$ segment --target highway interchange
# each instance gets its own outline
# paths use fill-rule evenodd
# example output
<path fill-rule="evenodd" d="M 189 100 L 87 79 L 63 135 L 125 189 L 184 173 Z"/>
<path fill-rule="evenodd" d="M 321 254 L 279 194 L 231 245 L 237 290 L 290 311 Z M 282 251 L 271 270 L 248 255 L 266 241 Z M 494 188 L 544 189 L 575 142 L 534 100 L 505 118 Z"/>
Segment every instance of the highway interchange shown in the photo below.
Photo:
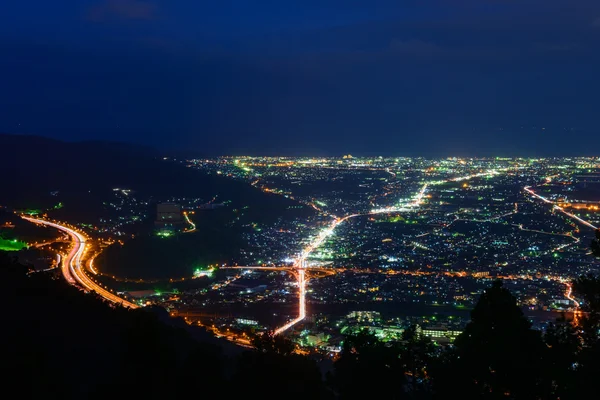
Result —
<path fill-rule="evenodd" d="M 109 301 L 130 308 L 138 308 L 139 306 L 120 297 L 93 281 L 88 277 L 82 264 L 87 248 L 86 237 L 75 229 L 64 224 L 60 224 L 37 218 L 22 216 L 22 218 L 33 223 L 54 228 L 66 233 L 70 236 L 72 242 L 72 246 L 68 254 L 62 258 L 61 270 L 63 275 L 67 282 L 73 285 L 77 285 L 87 291 L 94 292 Z"/>

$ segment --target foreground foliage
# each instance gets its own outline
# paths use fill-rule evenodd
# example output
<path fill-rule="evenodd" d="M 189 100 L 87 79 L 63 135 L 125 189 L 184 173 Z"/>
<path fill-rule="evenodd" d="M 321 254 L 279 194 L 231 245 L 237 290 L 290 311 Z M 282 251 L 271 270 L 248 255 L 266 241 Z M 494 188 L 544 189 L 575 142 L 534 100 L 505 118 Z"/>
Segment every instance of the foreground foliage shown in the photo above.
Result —
<path fill-rule="evenodd" d="M 315 361 L 293 353 L 296 345 L 281 336 L 263 335 L 252 339 L 257 351 L 244 351 L 226 342 L 220 342 L 204 331 L 168 317 L 163 310 L 130 310 L 110 305 L 91 294 L 85 294 L 67 283 L 57 274 L 31 273 L 28 268 L 18 264 L 5 253 L 0 252 L 0 299 L 4 305 L 5 343 L 2 360 L 6 393 L 19 393 L 19 397 L 83 398 L 130 397 L 188 397 L 193 393 L 231 398 L 254 394 L 292 399 L 365 398 L 410 399 L 593 399 L 600 388 L 600 279 L 593 276 L 582 277 L 573 283 L 574 292 L 582 299 L 582 312 L 573 323 L 562 318 L 548 328 L 545 334 L 532 329 L 511 293 L 498 281 L 483 293 L 471 314 L 471 321 L 452 347 L 445 349 L 435 346 L 414 327 L 406 330 L 401 340 L 395 343 L 383 343 L 366 331 L 345 338 L 341 355 L 324 379 Z"/>

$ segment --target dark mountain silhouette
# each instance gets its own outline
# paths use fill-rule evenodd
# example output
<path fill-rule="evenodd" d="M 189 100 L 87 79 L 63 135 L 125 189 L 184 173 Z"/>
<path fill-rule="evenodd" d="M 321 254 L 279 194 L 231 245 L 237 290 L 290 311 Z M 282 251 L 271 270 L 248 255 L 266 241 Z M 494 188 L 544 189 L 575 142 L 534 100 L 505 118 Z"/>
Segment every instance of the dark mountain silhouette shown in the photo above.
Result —
<path fill-rule="evenodd" d="M 159 153 L 154 149 L 122 143 L 98 142 L 83 142 L 71 143 L 35 136 L 14 135 L 0 134 L 0 146 L 2 153 L 0 160 L 0 170 L 3 174 L 1 202 L 6 205 L 19 207 L 54 201 L 48 197 L 52 191 L 76 192 L 108 188 L 118 185 L 132 184 L 137 181 L 143 183 L 144 178 L 157 173 L 164 167 L 159 161 Z"/>
<path fill-rule="evenodd" d="M 238 189 L 238 185 L 225 179 L 218 179 L 184 167 L 177 161 L 162 159 L 166 156 L 153 148 L 125 143 L 96 141 L 80 142 L 66 142 L 35 136 L 0 134 L 0 148 L 2 152 L 0 159 L 0 170 L 3 176 L 0 205 L 22 208 L 32 207 L 38 208 L 51 205 L 58 200 L 49 193 L 58 191 L 62 193 L 77 194 L 120 188 L 127 188 L 155 196 L 177 196 L 182 195 L 195 196 L 212 195 L 221 188 L 228 187 L 233 194 Z M 191 178 L 195 184 L 190 186 Z"/>
<path fill-rule="evenodd" d="M 2 354 L 4 390 L 10 393 L 19 393 L 20 398 L 35 398 L 40 397 L 70 399 L 81 398 L 97 399 L 117 396 L 117 398 L 187 398 L 192 388 L 206 395 L 234 395 L 241 398 L 248 390 L 248 385 L 254 385 L 254 390 L 272 390 L 288 398 L 296 398 L 296 387 L 304 385 L 303 398 L 321 399 L 324 389 L 315 363 L 303 357 L 250 352 L 222 339 L 217 339 L 201 328 L 188 325 L 181 318 L 170 318 L 165 309 L 157 308 L 130 310 L 110 305 L 93 294 L 86 294 L 65 282 L 59 274 L 49 273 L 27 274 L 32 271 L 0 250 L 0 300 L 8 306 L 2 316 L 6 348 Z M 281 371 L 277 377 L 272 376 L 273 371 Z"/>

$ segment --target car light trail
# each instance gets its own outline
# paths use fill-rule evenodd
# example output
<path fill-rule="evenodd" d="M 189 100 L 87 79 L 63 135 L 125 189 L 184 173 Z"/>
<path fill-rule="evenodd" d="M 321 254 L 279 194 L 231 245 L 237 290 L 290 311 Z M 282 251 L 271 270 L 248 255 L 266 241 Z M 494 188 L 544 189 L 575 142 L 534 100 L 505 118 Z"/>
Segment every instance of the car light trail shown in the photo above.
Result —
<path fill-rule="evenodd" d="M 297 278 L 299 290 L 299 299 L 298 316 L 284 325 L 274 331 L 275 335 L 281 334 L 303 320 L 306 316 L 306 278 L 305 271 L 312 269 L 306 266 L 306 260 L 314 250 L 318 248 L 327 238 L 332 235 L 336 227 L 346 220 L 360 216 L 388 213 L 411 211 L 417 208 L 423 203 L 423 199 L 427 190 L 430 185 L 436 185 L 450 182 L 467 180 L 478 177 L 499 175 L 499 170 L 491 170 L 485 172 L 429 183 L 425 183 L 413 198 L 413 200 L 404 206 L 378 209 L 362 214 L 360 213 L 352 214 L 342 217 L 335 218 L 331 224 L 320 232 L 310 245 L 304 248 L 300 256 L 296 259 L 294 268 L 297 272 Z"/>
<path fill-rule="evenodd" d="M 564 208 L 557 205 L 552 201 L 543 196 L 540 195 L 531 189 L 531 186 L 527 186 L 523 189 L 533 196 L 549 204 L 553 205 L 553 209 L 555 209 L 568 216 L 576 220 L 584 225 L 589 227 L 595 230 L 598 228 L 589 222 L 571 213 L 567 212 Z"/>
<path fill-rule="evenodd" d="M 536 193 L 530 186 L 525 186 L 524 190 L 534 197 L 539 199 L 548 204 L 552 205 L 554 209 L 574 219 L 582 224 L 591 228 L 595 230 L 599 228 L 589 222 L 571 213 L 567 212 L 564 208 L 559 206 L 552 201 L 543 196 Z M 580 304 L 572 295 L 572 284 L 567 282 L 567 290 L 565 294 L 566 298 L 574 303 L 575 307 L 574 316 L 574 323 L 577 324 L 579 319 L 580 311 L 579 312 Z M 553 177 L 548 177 L 545 181 L 550 182 Z M 575 238 L 579 243 L 579 239 Z M 555 251 L 561 247 L 560 245 Z"/>
<path fill-rule="evenodd" d="M 184 212 L 183 214 L 186 221 L 191 227 L 191 229 L 188 229 L 184 230 L 184 233 L 190 233 L 196 231 L 196 225 L 189 217 L 188 212 Z"/>
<path fill-rule="evenodd" d="M 82 234 L 66 226 L 55 223 L 49 221 L 22 216 L 22 218 L 36 224 L 40 224 L 52 227 L 67 233 L 71 238 L 73 245 L 69 253 L 63 260 L 61 268 L 63 275 L 68 282 L 74 285 L 78 284 L 88 291 L 94 291 L 105 299 L 129 308 L 138 308 L 137 305 L 119 297 L 97 284 L 88 277 L 83 270 L 82 265 L 82 258 L 86 250 L 86 239 Z"/>
<path fill-rule="evenodd" d="M 573 302 L 575 304 L 576 308 L 578 308 L 580 307 L 580 303 L 572 297 L 572 286 L 569 282 L 567 285 L 567 292 L 565 293 L 565 297 L 569 300 Z"/>
<path fill-rule="evenodd" d="M 305 302 L 306 286 L 305 271 L 302 267 L 298 271 L 299 298 L 299 312 L 298 317 L 290 321 L 286 324 L 279 328 L 274 331 L 274 335 L 278 335 L 284 332 L 301 321 L 306 317 L 306 300 Z"/>
<path fill-rule="evenodd" d="M 89 270 L 96 275 L 98 275 L 98 271 L 94 268 L 94 262 L 96 255 L 94 255 L 90 258 L 89 263 Z"/>
<path fill-rule="evenodd" d="M 573 302 L 575 306 L 575 309 L 573 315 L 573 321 L 575 325 L 577 325 L 579 320 L 580 310 L 579 311 L 580 304 L 572 295 L 572 285 L 571 283 L 567 283 L 567 290 L 565 294 L 565 297 L 569 300 Z"/>

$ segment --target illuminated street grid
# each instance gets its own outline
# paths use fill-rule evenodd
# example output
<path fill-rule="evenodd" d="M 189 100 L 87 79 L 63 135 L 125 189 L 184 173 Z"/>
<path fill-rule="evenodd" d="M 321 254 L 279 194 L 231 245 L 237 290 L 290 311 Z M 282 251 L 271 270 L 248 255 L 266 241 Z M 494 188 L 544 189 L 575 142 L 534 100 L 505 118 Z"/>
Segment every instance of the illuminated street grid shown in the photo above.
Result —
<path fill-rule="evenodd" d="M 329 268 L 337 273 L 318 279 L 306 279 L 296 273 L 296 281 L 283 271 L 249 271 L 243 276 L 237 272 L 232 282 L 201 294 L 183 294 L 174 307 L 188 312 L 196 306 L 219 309 L 218 304 L 265 305 L 297 304 L 305 294 L 299 288 L 306 286 L 306 301 L 288 309 L 288 329 L 301 322 L 304 327 L 298 335 L 317 335 L 331 328 L 327 306 L 344 305 L 364 309 L 391 306 L 399 313 L 416 305 L 462 309 L 471 307 L 479 294 L 493 279 L 504 278 L 521 303 L 533 311 L 568 310 L 574 306 L 566 281 L 591 270 L 594 260 L 587 254 L 594 227 L 600 225 L 597 202 L 600 197 L 600 184 L 589 181 L 600 164 L 596 158 L 548 159 L 491 159 L 339 158 L 232 157 L 190 161 L 192 165 L 207 172 L 242 180 L 262 191 L 286 197 L 315 212 L 306 219 L 284 220 L 249 231 L 245 237 L 249 245 L 240 260 L 236 260 L 239 265 L 298 266 L 305 260 L 308 274 L 311 267 Z M 320 311 L 303 322 L 305 305 L 308 318 L 312 308 Z M 322 326 L 318 322 L 324 314 L 327 322 Z"/>
<path fill-rule="evenodd" d="M 186 165 L 222 178 L 241 181 L 268 195 L 289 198 L 289 207 L 301 211 L 255 223 L 239 222 L 245 245 L 236 259 L 222 260 L 219 269 L 195 269 L 193 277 L 211 280 L 206 289 L 161 293 L 138 300 L 137 304 L 160 304 L 181 315 L 245 346 L 249 332 L 270 330 L 291 335 L 300 344 L 329 351 L 337 350 L 344 334 L 366 327 L 385 340 L 395 340 L 409 323 L 419 323 L 426 333 L 441 342 L 451 340 L 464 324 L 468 310 L 492 280 L 502 278 L 539 327 L 558 316 L 550 311 L 573 310 L 579 303 L 572 297 L 568 281 L 593 269 L 595 260 L 589 255 L 589 245 L 595 227 L 600 225 L 600 179 L 596 178 L 600 163 L 597 158 L 545 159 L 483 159 L 345 158 L 228 157 L 186 161 Z M 127 225 L 147 219 L 147 200 L 140 200 L 129 189 L 114 189 L 115 200 L 105 204 L 115 211 L 115 217 L 94 228 L 95 235 L 118 235 Z M 88 275 L 83 266 L 86 239 L 70 227 L 31 219 L 64 231 L 72 237 L 75 244 L 62 263 L 65 277 L 89 290 L 94 290 L 113 302 L 124 302 Z M 214 199 L 168 199 L 191 208 Z M 184 233 L 195 231 L 200 220 L 192 220 L 186 211 Z M 88 270 L 95 275 L 94 254 L 86 260 Z"/>

